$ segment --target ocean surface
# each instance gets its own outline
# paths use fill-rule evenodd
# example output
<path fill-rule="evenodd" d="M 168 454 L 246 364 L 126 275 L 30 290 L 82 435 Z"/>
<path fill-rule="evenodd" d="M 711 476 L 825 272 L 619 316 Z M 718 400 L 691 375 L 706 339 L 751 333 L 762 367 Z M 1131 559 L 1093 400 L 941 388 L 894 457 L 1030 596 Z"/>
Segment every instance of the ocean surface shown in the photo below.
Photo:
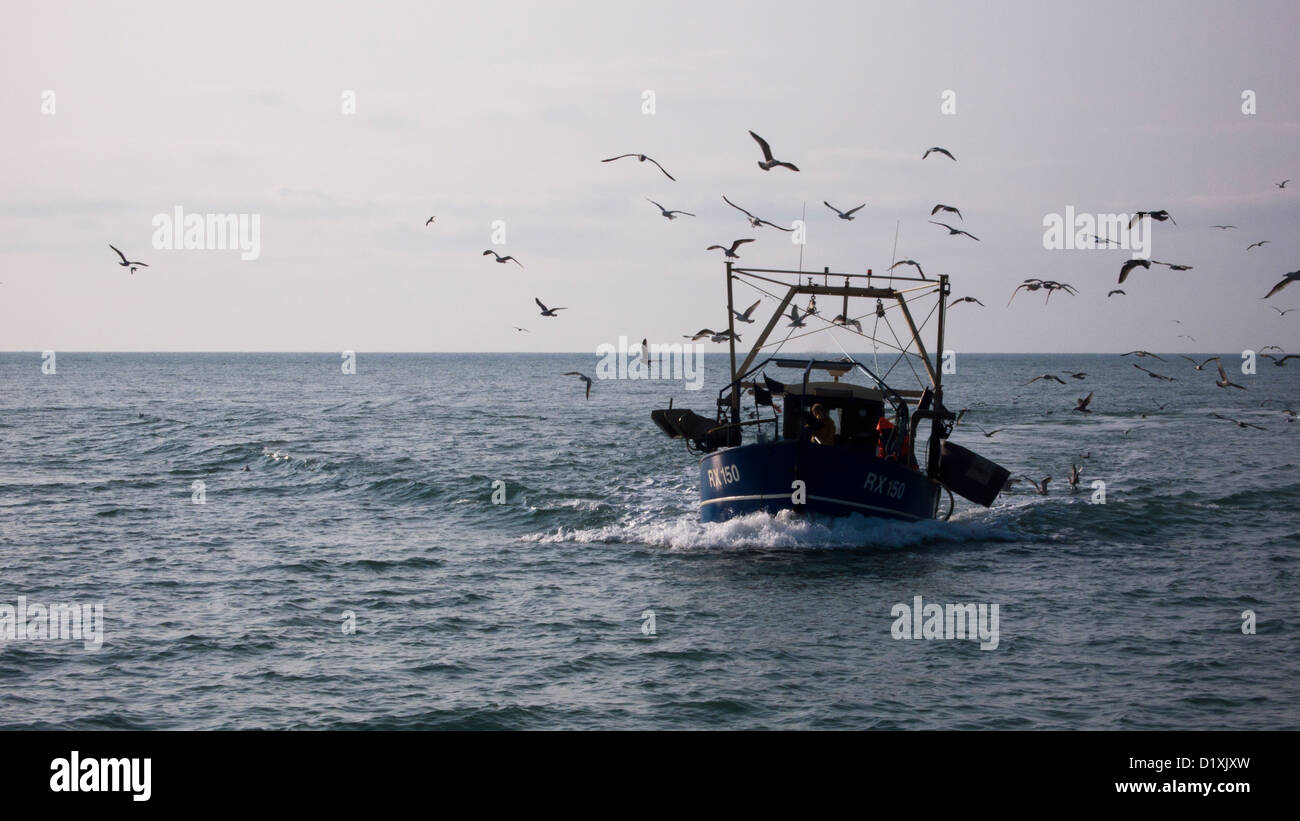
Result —
<path fill-rule="evenodd" d="M 0 353 L 0 627 L 5 604 L 102 603 L 105 631 L 98 649 L 76 639 L 0 640 L 0 728 L 151 729 L 704 729 L 708 728 L 913 729 L 1300 729 L 1300 427 L 1280 411 L 1300 408 L 1300 361 L 1242 376 L 1239 353 L 1222 354 L 1241 390 L 1215 388 L 1213 365 L 1201 373 L 1173 354 L 1139 363 L 1176 381 L 1154 380 L 1119 355 L 965 355 L 945 382 L 949 407 L 970 409 L 952 438 L 1022 474 L 1054 477 L 1044 497 L 1021 481 L 988 510 L 960 502 L 951 521 L 907 524 L 857 518 L 824 522 L 759 515 L 707 527 L 697 520 L 697 459 L 655 429 L 648 412 L 668 402 L 708 413 L 727 372 L 723 355 L 708 355 L 700 392 L 669 380 L 597 380 L 588 401 L 570 369 L 596 375 L 594 354 L 360 354 L 353 374 L 343 374 L 339 354 L 57 354 L 56 374 L 42 374 L 40 353 Z M 894 639 L 894 605 L 923 602 L 999 605 L 997 649 L 966 639 Z M 1082 466 L 1080 491 L 1065 486 L 1071 463 Z M 903 365 L 892 374 L 900 388 L 915 384 Z M 1024 381 L 1051 371 L 1069 384 Z M 1092 390 L 1091 415 L 1070 410 Z M 1254 634 L 1243 633 L 1243 611 L 1254 612 Z M 1243 429 L 1210 413 L 1262 426 Z"/>

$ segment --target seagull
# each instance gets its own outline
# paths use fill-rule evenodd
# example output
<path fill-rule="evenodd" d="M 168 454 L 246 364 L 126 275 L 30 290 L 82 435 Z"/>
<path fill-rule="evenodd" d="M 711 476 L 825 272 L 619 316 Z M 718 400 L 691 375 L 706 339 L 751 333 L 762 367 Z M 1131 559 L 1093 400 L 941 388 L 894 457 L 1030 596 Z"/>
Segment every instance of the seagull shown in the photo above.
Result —
<path fill-rule="evenodd" d="M 903 265 L 909 265 L 915 267 L 923 280 L 926 278 L 922 268 L 919 263 L 911 259 L 903 259 L 905 260 L 900 260 L 892 264 L 888 270 L 892 271 L 896 267 Z"/>
<path fill-rule="evenodd" d="M 1088 407 L 1093 397 L 1094 392 L 1090 392 L 1087 396 L 1077 400 L 1077 406 L 1072 410 L 1085 413 L 1091 413 Z"/>
<path fill-rule="evenodd" d="M 1130 259 L 1121 266 L 1118 282 L 1120 284 L 1124 283 L 1132 270 L 1139 266 L 1149 270 L 1152 261 L 1144 259 Z"/>
<path fill-rule="evenodd" d="M 567 309 L 563 307 L 549 308 L 542 303 L 539 299 L 535 297 L 535 302 L 541 309 L 541 316 L 548 317 L 555 317 L 559 316 L 554 312 Z"/>
<path fill-rule="evenodd" d="M 1019 290 L 1024 289 L 1028 291 L 1036 291 L 1042 288 L 1044 284 L 1043 280 L 1035 278 L 1026 279 L 1026 280 L 1014 290 L 1012 295 L 1007 304 L 1009 306 Z"/>
<path fill-rule="evenodd" d="M 1237 229 L 1238 227 L 1234 225 L 1213 225 L 1210 227 L 1222 230 Z"/>
<path fill-rule="evenodd" d="M 955 214 L 964 221 L 964 218 L 958 208 L 940 203 L 934 206 L 931 212 L 931 216 L 933 216 L 940 212 L 953 213 Z"/>
<path fill-rule="evenodd" d="M 1181 271 L 1192 270 L 1194 266 L 1167 263 L 1154 260 L 1151 260 L 1151 264 L 1165 266 L 1175 271 Z"/>
<path fill-rule="evenodd" d="M 1121 354 L 1122 356 L 1135 355 L 1142 357 L 1151 357 L 1163 362 L 1166 361 L 1157 355 L 1151 353 L 1143 350 L 1136 350 Z"/>
<path fill-rule="evenodd" d="M 1085 372 L 1078 372 L 1074 373 L 1068 373 L 1071 377 L 1075 379 L 1080 380 L 1084 379 L 1088 374 Z"/>
<path fill-rule="evenodd" d="M 1115 289 L 1108 292 L 1107 296 L 1108 298 L 1116 294 L 1126 295 L 1125 291 L 1121 289 Z"/>
<path fill-rule="evenodd" d="M 865 203 L 849 210 L 848 212 L 841 211 L 828 202 L 824 201 L 824 205 L 836 212 L 840 219 L 850 221 L 854 219 L 853 214 L 865 206 Z"/>
<path fill-rule="evenodd" d="M 791 311 L 790 315 L 791 321 L 787 327 L 791 327 L 798 328 L 806 326 L 805 322 L 806 314 L 802 318 L 796 305 L 791 305 Z"/>
<path fill-rule="evenodd" d="M 938 222 L 931 220 L 929 223 L 939 225 L 945 228 L 949 231 L 949 235 L 959 235 L 963 234 L 979 242 L 979 238 L 968 232 L 960 229 L 957 229 L 944 223 Z"/>
<path fill-rule="evenodd" d="M 592 379 L 584 374 L 574 371 L 576 372 L 566 372 L 564 375 L 576 376 L 586 384 L 586 399 L 589 401 L 592 384 Z"/>
<path fill-rule="evenodd" d="M 1046 280 L 1042 282 L 1042 286 L 1048 290 L 1046 302 L 1050 302 L 1050 298 L 1053 292 L 1057 290 L 1063 290 L 1067 293 L 1073 295 L 1077 295 L 1077 291 L 1069 284 L 1061 283 L 1054 281 Z"/>
<path fill-rule="evenodd" d="M 522 332 L 531 333 L 527 328 L 516 326 L 511 326 L 518 332 Z"/>
<path fill-rule="evenodd" d="M 1260 354 L 1265 358 L 1272 360 L 1275 366 L 1284 366 L 1287 359 L 1300 358 L 1300 355 L 1294 354 L 1286 354 L 1280 357 L 1275 356 L 1271 354 Z"/>
<path fill-rule="evenodd" d="M 1027 481 L 1034 487 L 1037 494 L 1044 496 L 1048 495 L 1047 486 L 1051 479 L 1050 476 L 1044 478 L 1041 482 L 1037 482 L 1031 478 L 1022 474 L 1023 478 Z"/>
<path fill-rule="evenodd" d="M 713 245 L 706 248 L 706 250 L 715 250 L 713 249 L 724 250 L 724 258 L 739 258 L 736 250 L 740 245 L 755 241 L 751 238 L 746 239 L 736 239 L 729 248 L 719 245 Z"/>
<path fill-rule="evenodd" d="M 1276 284 L 1272 288 L 1263 298 L 1268 298 L 1280 291 L 1293 281 L 1300 280 L 1300 270 L 1289 272 L 1284 275 L 1283 279 Z"/>
<path fill-rule="evenodd" d="M 751 324 L 755 321 L 751 317 L 754 311 L 762 301 L 760 299 L 747 308 L 743 313 L 736 311 L 732 308 L 732 312 L 739 321 Z"/>
<path fill-rule="evenodd" d="M 1134 367 L 1146 373 L 1153 378 L 1154 378 L 1166 381 L 1175 381 L 1173 377 L 1164 376 L 1149 370 L 1136 363 L 1132 363 Z"/>
<path fill-rule="evenodd" d="M 649 161 L 658 167 L 661 172 L 672 181 L 676 181 L 674 177 L 670 174 L 655 160 L 643 154 L 629 153 L 601 160 L 601 162 L 610 162 L 627 157 L 635 157 L 641 162 Z"/>
<path fill-rule="evenodd" d="M 110 248 L 115 251 L 122 260 L 119 264 L 120 267 L 129 267 L 131 275 L 135 273 L 138 267 L 149 267 L 146 263 L 135 261 L 129 261 L 123 253 L 118 249 L 110 244 Z"/>
<path fill-rule="evenodd" d="M 1288 313 L 1296 310 L 1295 308 L 1287 309 L 1280 309 L 1275 306 L 1269 306 L 1278 312 L 1280 316 L 1284 316 Z"/>
<path fill-rule="evenodd" d="M 764 156 L 764 161 L 759 161 L 758 164 L 761 169 L 767 171 L 777 166 L 784 167 L 797 172 L 800 170 L 792 163 L 775 160 L 773 156 L 768 142 L 750 129 L 749 133 L 753 139 L 757 142 Z"/>
<path fill-rule="evenodd" d="M 952 302 L 950 307 L 953 307 L 958 304 L 965 302 L 969 302 L 978 304 L 982 307 L 987 307 L 981 301 L 974 297 L 970 296 L 966 296 L 961 298 L 956 299 Z"/>
<path fill-rule="evenodd" d="M 1280 189 L 1285 189 L 1286 185 L 1290 182 L 1289 178 L 1274 184 Z"/>
<path fill-rule="evenodd" d="M 1261 430 L 1266 430 L 1262 426 L 1228 418 L 1217 413 L 1212 412 L 1210 416 L 1221 420 L 1233 422 L 1233 423 L 1242 428 L 1255 428 Z"/>
<path fill-rule="evenodd" d="M 1079 467 L 1072 463 L 1070 475 L 1068 479 L 1068 483 L 1071 489 L 1076 489 L 1080 479 L 1080 474 Z"/>
<path fill-rule="evenodd" d="M 1147 216 L 1156 221 L 1162 222 L 1168 220 L 1172 222 L 1176 225 L 1176 220 L 1175 222 L 1166 210 L 1158 210 L 1156 211 L 1139 211 L 1134 213 L 1130 220 L 1130 229 L 1142 216 Z"/>
<path fill-rule="evenodd" d="M 1284 349 L 1278 346 L 1274 345 L 1268 345 L 1270 346 L 1265 346 L 1259 349 L 1261 352 L 1269 350 L 1276 350 L 1280 353 L 1285 353 Z"/>
<path fill-rule="evenodd" d="M 1238 384 L 1231 382 L 1227 377 L 1221 362 L 1217 365 L 1218 369 L 1219 377 L 1216 381 L 1216 385 L 1221 388 L 1233 387 L 1242 390 L 1246 390 L 1246 388 Z"/>
<path fill-rule="evenodd" d="M 981 427 L 977 425 L 979 429 L 986 438 L 990 438 L 997 433 L 1007 429 L 996 429 L 992 431 L 986 431 Z"/>
<path fill-rule="evenodd" d="M 693 335 L 683 335 L 683 338 L 687 338 L 691 341 L 697 341 L 703 338 L 712 337 L 718 333 L 708 328 L 703 328 Z"/>
<path fill-rule="evenodd" d="M 934 146 L 927 149 L 923 155 L 922 160 L 926 159 L 931 153 L 938 153 L 948 157 L 951 160 L 955 161 L 955 157 L 947 150 L 941 147 Z"/>
<path fill-rule="evenodd" d="M 436 220 L 436 216 L 432 216 L 426 221 L 425 226 L 426 227 L 431 224 Z"/>
<path fill-rule="evenodd" d="M 1094 234 L 1095 235 L 1088 235 L 1097 242 L 1109 245 L 1110 244 L 1120 245 L 1121 244 L 1118 240 L 1110 239 L 1109 237 L 1105 238 L 1100 237 Z"/>
<path fill-rule="evenodd" d="M 497 263 L 503 264 L 509 261 L 513 261 L 522 268 L 522 264 L 511 255 L 502 256 L 491 250 L 485 250 L 481 255 L 493 255 Z"/>
<path fill-rule="evenodd" d="M 1263 241 L 1256 242 L 1247 246 L 1246 250 L 1248 251 L 1256 247 L 1261 247 L 1265 244 L 1268 244 L 1272 241 L 1265 240 Z"/>
<path fill-rule="evenodd" d="M 1045 374 L 1036 377 L 1021 385 L 1022 387 L 1040 380 L 1053 380 L 1063 385 L 1067 384 L 1057 376 L 1052 374 Z"/>
<path fill-rule="evenodd" d="M 840 325 L 847 327 L 854 327 L 860 334 L 862 330 L 861 324 L 859 320 L 849 318 L 843 314 L 839 314 L 832 321 L 833 324 Z"/>
<path fill-rule="evenodd" d="M 727 204 L 745 214 L 751 227 L 757 228 L 763 225 L 767 225 L 782 231 L 793 232 L 794 228 L 785 228 L 769 221 L 757 217 L 750 212 L 732 202 L 724 194 L 723 199 Z"/>
<path fill-rule="evenodd" d="M 680 214 L 694 217 L 696 215 L 692 213 L 679 210 L 668 210 L 658 203 L 648 198 L 645 199 L 660 209 L 662 216 L 669 220 L 673 220 L 676 219 L 676 215 Z"/>
<path fill-rule="evenodd" d="M 731 331 L 727 330 L 713 334 L 711 338 L 712 342 L 718 343 L 727 341 L 734 337 L 735 341 L 741 341 L 741 337 L 738 335 L 733 335 Z"/>
<path fill-rule="evenodd" d="M 1199 371 L 1204 369 L 1205 365 L 1212 361 L 1218 361 L 1219 357 L 1215 356 L 1207 359 L 1205 361 L 1198 364 L 1196 360 L 1184 355 L 1180 355 L 1180 356 L 1193 364 L 1195 370 Z"/>

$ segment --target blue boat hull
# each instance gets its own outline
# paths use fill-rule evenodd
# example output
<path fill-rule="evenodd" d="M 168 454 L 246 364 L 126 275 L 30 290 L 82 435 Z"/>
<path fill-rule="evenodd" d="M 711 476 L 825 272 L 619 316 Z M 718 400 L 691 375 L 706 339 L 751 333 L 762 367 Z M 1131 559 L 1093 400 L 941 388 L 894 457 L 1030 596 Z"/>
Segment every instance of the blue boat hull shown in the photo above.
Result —
<path fill-rule="evenodd" d="M 700 462 L 700 509 L 703 522 L 717 522 L 760 510 L 772 513 L 786 509 L 832 516 L 858 514 L 910 521 L 935 518 L 941 489 L 922 473 L 874 456 L 871 452 L 788 440 L 745 445 L 709 453 Z M 803 482 L 802 504 L 796 504 L 796 479 Z"/>

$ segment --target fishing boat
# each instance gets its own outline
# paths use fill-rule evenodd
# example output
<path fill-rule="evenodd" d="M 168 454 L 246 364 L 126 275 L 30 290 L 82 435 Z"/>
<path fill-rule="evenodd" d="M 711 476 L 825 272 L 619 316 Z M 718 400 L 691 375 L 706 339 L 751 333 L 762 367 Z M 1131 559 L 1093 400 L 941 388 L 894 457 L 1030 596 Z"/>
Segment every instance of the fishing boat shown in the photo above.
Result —
<path fill-rule="evenodd" d="M 985 507 L 992 504 L 1008 478 L 1008 470 L 948 440 L 957 417 L 943 405 L 942 362 L 949 283 L 946 274 L 937 278 L 834 273 L 740 267 L 726 262 L 730 380 L 720 390 L 712 417 L 672 406 L 652 411 L 652 420 L 669 438 L 684 440 L 687 450 L 699 457 L 700 515 L 704 522 L 717 522 L 758 511 L 840 516 L 856 514 L 908 521 L 949 518 L 955 506 L 953 493 Z M 799 357 L 779 353 L 789 340 L 836 328 L 871 341 L 873 368 L 845 352 L 842 357 Z M 779 302 L 743 361 L 737 363 L 736 318 L 734 294 L 741 283 Z M 887 382 L 905 361 L 918 382 L 916 388 L 896 388 Z M 840 314 L 828 320 L 816 309 L 816 298 L 839 300 Z M 916 324 L 911 305 L 930 305 L 921 327 Z M 927 349 L 921 331 L 933 321 L 933 344 Z M 782 320 L 789 320 L 783 340 L 774 334 Z M 882 347 L 893 361 L 887 368 L 879 363 Z M 797 301 L 804 296 L 810 301 L 801 314 Z M 867 300 L 865 312 L 850 310 Z"/>

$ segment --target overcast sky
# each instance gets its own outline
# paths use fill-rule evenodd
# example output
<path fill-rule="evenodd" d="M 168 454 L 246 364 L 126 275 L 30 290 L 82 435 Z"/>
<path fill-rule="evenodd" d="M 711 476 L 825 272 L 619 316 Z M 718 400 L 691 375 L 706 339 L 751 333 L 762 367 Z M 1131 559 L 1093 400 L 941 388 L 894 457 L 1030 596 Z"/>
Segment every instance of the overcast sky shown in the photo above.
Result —
<path fill-rule="evenodd" d="M 722 195 L 783 226 L 808 211 L 804 266 L 860 272 L 887 268 L 898 223 L 898 251 L 986 302 L 951 312 L 948 346 L 960 351 L 1230 351 L 1270 344 L 1300 350 L 1300 311 L 1280 318 L 1268 305 L 1300 306 L 1300 284 L 1263 303 L 1259 299 L 1285 272 L 1300 269 L 1300 79 L 1295 52 L 1300 3 L 1271 3 L 766 3 L 273 3 L 6 3 L 10 45 L 0 54 L 0 255 L 0 350 L 355 351 L 588 351 L 621 335 L 667 342 L 704 326 L 726 326 L 721 255 L 704 246 L 753 236 L 741 259 L 759 267 L 795 267 L 800 252 L 785 233 L 751 229 Z M 1070 207 L 1091 214 L 1167 209 L 1178 223 L 1154 226 L 1154 258 L 1196 266 L 1190 272 L 1139 271 L 1109 300 L 1125 250 L 1044 250 L 1043 217 Z M 260 258 L 243 262 L 236 250 L 155 250 L 152 219 L 179 206 L 187 212 L 260 215 Z M 1024 294 L 1005 307 L 1014 286 L 1031 275 L 1073 283 L 1079 296 Z M 935 202 L 959 206 L 978 243 L 926 223 Z M 759 171 L 751 128 L 802 171 Z M 483 257 L 498 219 L 523 269 Z M 623 152 L 647 152 L 678 178 L 671 183 L 649 164 L 598 161 Z M 108 242 L 149 265 L 132 275 L 118 265 Z M 866 206 L 853 222 L 838 221 L 822 203 Z M 645 197 L 699 216 L 665 221 Z M 570 308 L 557 319 L 540 318 L 532 298 Z M 952 150 L 957 162 L 921 153 L 935 144 Z M 956 114 L 941 112 L 944 91 L 955 91 Z M 1243 91 L 1255 92 L 1256 114 L 1243 114 Z M 343 92 L 355 92 L 356 114 L 342 113 Z M 655 113 L 643 114 L 644 91 L 654 91 Z"/>

